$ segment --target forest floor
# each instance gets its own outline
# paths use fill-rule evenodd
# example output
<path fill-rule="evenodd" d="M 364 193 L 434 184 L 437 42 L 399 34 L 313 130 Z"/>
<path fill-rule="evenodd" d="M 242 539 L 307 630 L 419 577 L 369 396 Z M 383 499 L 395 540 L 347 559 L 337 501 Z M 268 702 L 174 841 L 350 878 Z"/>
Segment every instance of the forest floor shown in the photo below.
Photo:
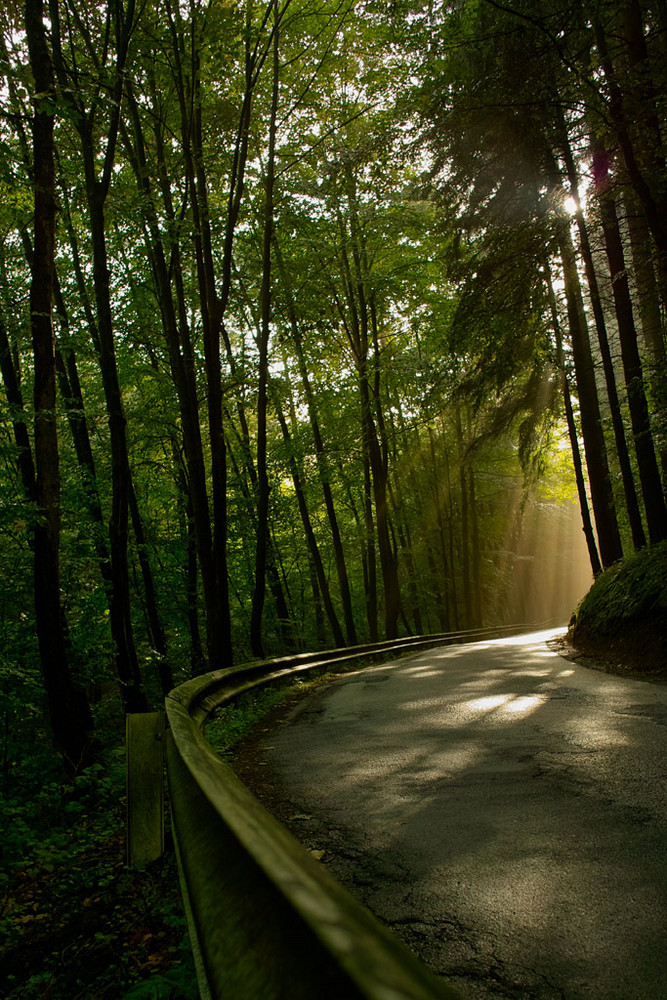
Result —
<path fill-rule="evenodd" d="M 125 866 L 123 832 L 110 830 L 109 835 L 89 845 L 72 858 L 57 866 L 40 861 L 16 873 L 5 888 L 3 912 L 0 926 L 6 943 L 0 962 L 0 994 L 7 1000 L 41 998 L 52 1000 L 118 1000 L 122 998 L 197 998 L 173 852 L 143 871 L 132 871 Z"/>
<path fill-rule="evenodd" d="M 94 770 L 77 781 L 75 788 L 47 780 L 29 810 L 20 795 L 4 796 L 2 823 L 2 867 L 0 877 L 0 996 L 8 1000 L 194 1000 L 198 997 L 173 848 L 167 833 L 167 850 L 161 859 L 141 871 L 128 868 L 125 858 L 125 812 L 122 749 L 117 748 L 115 767 Z M 293 807 L 283 800 L 266 773 L 261 747 L 267 732 L 280 724 L 304 693 L 303 685 L 284 693 L 277 704 L 265 703 L 259 724 L 255 715 L 233 749 L 233 768 L 270 811 L 298 835 L 298 824 L 291 822 Z M 667 684 L 667 664 L 662 660 L 624 661 L 618 649 L 596 650 L 592 657 L 568 645 L 563 653 L 588 668 Z"/>
<path fill-rule="evenodd" d="M 198 997 L 173 848 L 169 842 L 163 857 L 141 871 L 127 867 L 125 855 L 125 783 L 121 725 L 115 726 L 118 745 L 104 764 L 85 770 L 73 785 L 62 782 L 45 757 L 49 745 L 38 740 L 33 760 L 20 762 L 21 777 L 11 774 L 0 787 L 1 850 L 0 863 L 0 998 L 13 1000 L 194 1000 Z"/>

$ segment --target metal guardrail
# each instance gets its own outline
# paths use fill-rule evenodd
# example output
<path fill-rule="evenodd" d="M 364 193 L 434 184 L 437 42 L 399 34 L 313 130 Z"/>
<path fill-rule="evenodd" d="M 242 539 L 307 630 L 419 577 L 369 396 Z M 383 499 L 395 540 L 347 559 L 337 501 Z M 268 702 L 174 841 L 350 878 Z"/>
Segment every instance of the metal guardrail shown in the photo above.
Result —
<path fill-rule="evenodd" d="M 433 974 L 361 904 L 354 900 L 261 804 L 207 743 L 202 729 L 207 719 L 220 706 L 257 687 L 289 680 L 301 674 L 366 660 L 374 661 L 419 649 L 511 635 L 547 626 L 517 626 L 421 637 L 288 657 L 212 672 L 178 686 L 167 696 L 167 767 L 173 826 L 183 893 L 202 1000 L 306 1000 L 316 996 L 321 1000 L 458 1000 L 460 995 Z"/>

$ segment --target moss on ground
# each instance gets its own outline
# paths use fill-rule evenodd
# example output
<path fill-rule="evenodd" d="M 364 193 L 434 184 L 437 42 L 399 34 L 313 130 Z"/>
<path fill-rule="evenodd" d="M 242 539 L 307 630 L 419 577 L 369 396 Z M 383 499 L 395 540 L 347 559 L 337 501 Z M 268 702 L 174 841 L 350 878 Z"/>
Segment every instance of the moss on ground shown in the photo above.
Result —
<path fill-rule="evenodd" d="M 667 677 L 667 541 L 644 549 L 617 563 L 606 571 L 597 579 L 576 610 L 571 619 L 568 638 L 575 648 L 586 655 L 602 660 L 607 668 L 618 672 Z"/>

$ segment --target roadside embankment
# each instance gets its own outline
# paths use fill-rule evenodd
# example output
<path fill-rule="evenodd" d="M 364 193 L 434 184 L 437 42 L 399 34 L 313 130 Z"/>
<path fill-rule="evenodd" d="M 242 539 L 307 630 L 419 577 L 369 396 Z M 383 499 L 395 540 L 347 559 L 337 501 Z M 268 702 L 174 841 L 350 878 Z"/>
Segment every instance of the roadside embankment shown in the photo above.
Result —
<path fill-rule="evenodd" d="M 646 548 L 615 564 L 597 579 L 574 613 L 570 622 L 568 640 L 578 651 L 595 660 L 605 669 L 615 673 L 638 674 L 657 679 L 667 679 L 667 541 Z"/>

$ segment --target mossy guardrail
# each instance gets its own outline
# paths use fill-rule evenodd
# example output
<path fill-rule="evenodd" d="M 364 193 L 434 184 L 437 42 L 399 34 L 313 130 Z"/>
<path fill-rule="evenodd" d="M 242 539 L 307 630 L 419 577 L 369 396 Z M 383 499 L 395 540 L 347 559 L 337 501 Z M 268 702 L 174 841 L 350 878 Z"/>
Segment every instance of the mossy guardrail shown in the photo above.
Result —
<path fill-rule="evenodd" d="M 297 1000 L 315 997 L 325 1000 L 460 1000 L 459 994 L 435 976 L 361 904 L 354 900 L 260 803 L 206 741 L 203 726 L 217 708 L 260 686 L 285 682 L 300 675 L 399 655 L 426 648 L 502 637 L 548 626 L 514 626 L 427 636 L 287 657 L 215 671 L 178 685 L 166 699 L 167 732 L 166 753 L 173 828 L 182 887 L 202 1000 Z"/>

